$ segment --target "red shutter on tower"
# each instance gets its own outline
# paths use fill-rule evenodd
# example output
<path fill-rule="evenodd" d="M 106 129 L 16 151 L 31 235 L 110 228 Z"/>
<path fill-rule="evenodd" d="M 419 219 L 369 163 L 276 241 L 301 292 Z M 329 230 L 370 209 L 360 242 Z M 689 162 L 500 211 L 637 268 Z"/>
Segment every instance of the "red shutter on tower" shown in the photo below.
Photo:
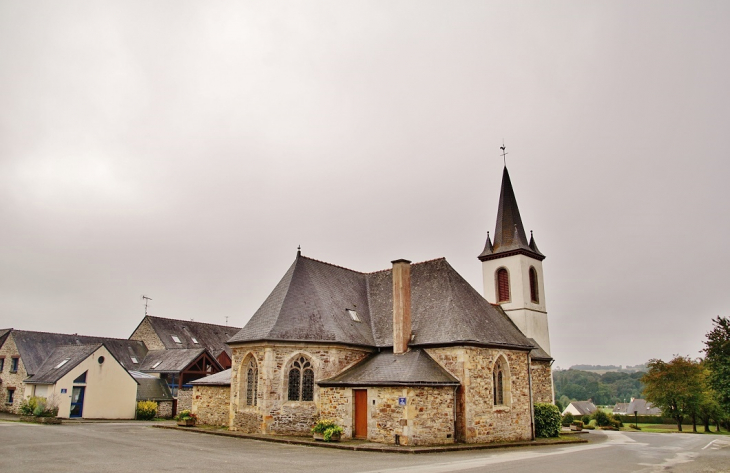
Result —
<path fill-rule="evenodd" d="M 507 270 L 503 268 L 498 270 L 497 275 L 498 298 L 498 302 L 505 302 L 510 300 L 509 277 Z"/>
<path fill-rule="evenodd" d="M 529 279 L 530 285 L 531 301 L 534 303 L 539 303 L 538 283 L 537 278 L 537 273 L 533 266 L 529 271 Z"/>

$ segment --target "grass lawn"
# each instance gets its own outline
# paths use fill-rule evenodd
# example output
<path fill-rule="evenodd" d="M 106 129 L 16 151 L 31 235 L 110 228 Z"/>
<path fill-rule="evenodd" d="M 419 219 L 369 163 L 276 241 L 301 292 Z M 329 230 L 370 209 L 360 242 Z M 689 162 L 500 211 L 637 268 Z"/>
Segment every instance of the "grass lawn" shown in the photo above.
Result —
<path fill-rule="evenodd" d="M 677 433 L 678 431 L 676 424 L 649 424 L 639 423 L 642 432 L 673 433 Z M 697 433 L 700 434 L 725 435 L 730 435 L 730 432 L 721 429 L 721 432 L 715 432 L 715 426 L 711 425 L 711 432 L 704 432 L 704 427 L 701 425 L 697 425 Z M 693 433 L 691 424 L 682 424 L 682 433 Z M 637 431 L 630 428 L 628 423 L 624 423 L 624 427 L 620 430 L 629 431 Z"/>

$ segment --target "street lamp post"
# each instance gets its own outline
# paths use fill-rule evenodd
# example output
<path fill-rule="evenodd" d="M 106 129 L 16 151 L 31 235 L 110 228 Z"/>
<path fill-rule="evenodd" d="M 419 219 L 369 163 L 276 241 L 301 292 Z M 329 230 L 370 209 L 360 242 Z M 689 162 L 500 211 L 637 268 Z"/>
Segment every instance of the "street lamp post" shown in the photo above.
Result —
<path fill-rule="evenodd" d="M 636 410 L 634 411 L 635 417 L 635 426 L 638 430 L 638 411 Z"/>

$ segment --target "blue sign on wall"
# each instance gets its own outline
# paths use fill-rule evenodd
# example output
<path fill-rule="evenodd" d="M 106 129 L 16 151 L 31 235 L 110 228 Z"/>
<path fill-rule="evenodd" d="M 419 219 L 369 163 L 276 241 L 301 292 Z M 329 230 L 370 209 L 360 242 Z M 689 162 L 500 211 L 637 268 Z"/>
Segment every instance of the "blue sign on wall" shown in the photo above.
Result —
<path fill-rule="evenodd" d="M 406 398 L 404 397 L 399 397 L 398 402 L 399 406 L 406 406 Z"/>
<path fill-rule="evenodd" d="M 62 394 L 67 393 L 67 389 L 66 388 L 62 388 L 61 391 Z"/>

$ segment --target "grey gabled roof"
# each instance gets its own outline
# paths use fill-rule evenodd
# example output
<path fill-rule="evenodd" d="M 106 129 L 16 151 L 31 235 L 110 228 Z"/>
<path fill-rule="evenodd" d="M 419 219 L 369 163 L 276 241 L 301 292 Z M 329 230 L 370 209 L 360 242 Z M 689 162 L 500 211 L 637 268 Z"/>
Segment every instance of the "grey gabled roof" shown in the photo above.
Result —
<path fill-rule="evenodd" d="M 185 369 L 206 351 L 203 347 L 198 349 L 157 350 L 150 350 L 138 369 L 141 372 L 177 373 Z"/>
<path fill-rule="evenodd" d="M 54 349 L 61 346 L 82 345 L 91 345 L 104 343 L 107 348 L 125 369 L 137 369 L 139 363 L 133 363 L 132 356 L 140 363 L 148 352 L 144 343 L 140 341 L 91 336 L 86 336 L 74 334 L 65 334 L 16 330 L 11 331 L 24 367 L 29 375 L 34 375 Z"/>
<path fill-rule="evenodd" d="M 67 374 L 80 363 L 102 346 L 101 344 L 94 344 L 92 345 L 78 345 L 62 346 L 56 347 L 38 368 L 34 374 L 24 381 L 29 384 L 54 384 L 60 379 Z M 62 366 L 58 367 L 65 359 L 66 361 Z"/>
<path fill-rule="evenodd" d="M 596 411 L 596 406 L 590 401 L 574 401 L 569 404 L 574 406 L 580 415 L 589 415 Z"/>
<path fill-rule="evenodd" d="M 191 382 L 190 384 L 195 385 L 220 386 L 231 386 L 231 368 L 196 380 Z"/>
<path fill-rule="evenodd" d="M 629 403 L 616 403 L 612 411 L 613 414 L 626 414 Z"/>
<path fill-rule="evenodd" d="M 553 361 L 552 357 L 546 352 L 542 349 L 534 338 L 529 338 L 530 342 L 536 347 L 530 352 L 531 359 L 537 361 Z"/>
<path fill-rule="evenodd" d="M 226 351 L 229 356 L 231 355 L 230 348 L 226 345 L 226 341 L 239 331 L 240 327 L 225 326 L 207 323 L 181 320 L 150 316 L 145 316 L 160 339 L 167 349 L 193 349 L 206 348 L 216 358 L 222 351 Z M 179 339 L 180 343 L 174 342 L 173 335 Z"/>
<path fill-rule="evenodd" d="M 298 255 L 294 263 L 246 326 L 231 339 L 229 343 L 267 340 L 274 341 L 304 341 L 338 343 L 375 347 L 392 347 L 392 269 L 371 273 L 360 273 Z M 448 264 L 444 258 L 411 265 L 412 330 L 415 336 L 411 346 L 457 344 L 471 344 L 526 349 L 532 349 L 533 345 L 506 316 L 491 305 Z M 355 309 L 361 322 L 352 320 L 346 309 Z"/>
<path fill-rule="evenodd" d="M 170 389 L 166 381 L 156 376 L 138 376 L 132 373 L 138 383 L 137 396 L 137 401 L 157 401 L 174 400 Z"/>
<path fill-rule="evenodd" d="M 638 415 L 661 415 L 661 409 L 654 407 L 652 403 L 648 402 L 644 399 L 633 399 L 629 404 L 626 409 L 626 415 L 634 415 L 634 411 L 637 411 Z"/>
<path fill-rule="evenodd" d="M 405 353 L 396 355 L 389 350 L 374 354 L 355 366 L 332 378 L 317 382 L 321 386 L 444 386 L 451 386 L 460 385 L 459 381 L 436 362 L 423 349 L 412 349 Z"/>
<path fill-rule="evenodd" d="M 520 253 L 541 260 L 546 257 L 538 250 L 533 238 L 528 242 L 506 165 L 503 171 L 502 183 L 498 207 L 497 219 L 493 244 L 488 236 L 484 249 L 478 258 L 483 261 L 496 258 L 505 253 Z"/>

